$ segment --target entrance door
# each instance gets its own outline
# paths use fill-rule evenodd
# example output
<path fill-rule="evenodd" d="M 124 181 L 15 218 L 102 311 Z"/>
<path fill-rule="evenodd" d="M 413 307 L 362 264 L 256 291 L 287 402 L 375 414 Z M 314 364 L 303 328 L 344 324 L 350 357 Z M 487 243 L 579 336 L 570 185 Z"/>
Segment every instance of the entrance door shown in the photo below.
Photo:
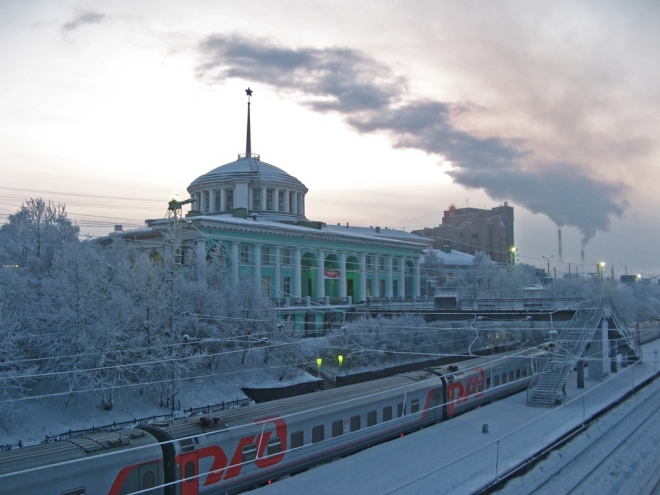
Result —
<path fill-rule="evenodd" d="M 182 485 L 181 483 L 181 495 L 198 495 L 199 491 L 198 464 L 198 452 L 189 452 L 191 453 L 182 454 L 180 460 Z"/>
<path fill-rule="evenodd" d="M 347 285 L 347 296 L 350 296 L 352 299 L 354 296 L 354 291 L 353 280 L 351 279 L 349 279 L 346 281 Z"/>

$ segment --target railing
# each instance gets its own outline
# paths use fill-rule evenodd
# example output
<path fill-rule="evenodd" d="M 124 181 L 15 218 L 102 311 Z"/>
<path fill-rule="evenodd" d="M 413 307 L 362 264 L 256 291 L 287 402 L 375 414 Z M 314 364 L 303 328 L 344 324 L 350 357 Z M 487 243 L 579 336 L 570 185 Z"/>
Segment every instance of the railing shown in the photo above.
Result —
<path fill-rule="evenodd" d="M 385 298 L 368 298 L 364 307 L 371 309 L 372 308 L 396 311 L 421 310 L 431 310 L 435 309 L 435 301 L 432 299 L 401 299 L 395 298 L 391 299 Z"/>

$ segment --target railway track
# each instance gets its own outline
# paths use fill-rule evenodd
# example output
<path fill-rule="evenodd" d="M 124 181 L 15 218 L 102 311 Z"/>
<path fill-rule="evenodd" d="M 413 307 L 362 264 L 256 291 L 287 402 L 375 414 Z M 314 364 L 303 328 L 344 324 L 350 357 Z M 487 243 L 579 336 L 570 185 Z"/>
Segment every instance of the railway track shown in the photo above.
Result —
<path fill-rule="evenodd" d="M 492 493 L 509 494 L 529 493 L 540 494 L 589 494 L 628 493 L 643 494 L 660 493 L 660 466 L 657 461 L 660 457 L 660 382 L 655 380 L 628 399 L 595 420 L 571 440 L 551 452 L 523 474 L 511 480 Z"/>

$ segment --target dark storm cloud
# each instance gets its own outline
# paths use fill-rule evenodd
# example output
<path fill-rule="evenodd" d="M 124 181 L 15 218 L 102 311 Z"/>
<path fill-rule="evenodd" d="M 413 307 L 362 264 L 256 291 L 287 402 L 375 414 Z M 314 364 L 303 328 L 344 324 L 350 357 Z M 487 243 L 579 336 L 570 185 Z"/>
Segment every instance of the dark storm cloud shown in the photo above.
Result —
<path fill-rule="evenodd" d="M 105 14 L 98 13 L 94 12 L 87 12 L 82 14 L 81 14 L 71 21 L 64 24 L 61 31 L 63 36 L 65 36 L 71 32 L 76 30 L 83 25 L 88 24 L 97 24 L 103 22 L 106 18 Z"/>
<path fill-rule="evenodd" d="M 575 226 L 582 232 L 584 244 L 598 232 L 608 230 L 611 216 L 621 216 L 628 203 L 623 199 L 624 185 L 601 182 L 580 173 L 578 165 L 567 163 L 532 163 L 532 152 L 525 149 L 523 141 L 496 137 L 481 137 L 457 128 L 452 121 L 452 105 L 439 101 L 412 98 L 408 93 L 406 79 L 395 75 L 391 70 L 355 50 L 335 48 L 322 49 L 308 48 L 289 49 L 275 46 L 265 41 L 233 36 L 209 36 L 200 46 L 201 62 L 197 69 L 197 77 L 206 84 L 217 84 L 229 78 L 240 78 L 252 83 L 262 83 L 281 91 L 302 94 L 302 103 L 317 111 L 333 111 L 343 115 L 346 122 L 360 133 L 380 132 L 389 135 L 394 147 L 416 149 L 440 155 L 452 163 L 453 169 L 448 173 L 456 183 L 472 188 L 481 188 L 494 199 L 511 200 L 535 213 L 543 213 L 560 226 Z"/>

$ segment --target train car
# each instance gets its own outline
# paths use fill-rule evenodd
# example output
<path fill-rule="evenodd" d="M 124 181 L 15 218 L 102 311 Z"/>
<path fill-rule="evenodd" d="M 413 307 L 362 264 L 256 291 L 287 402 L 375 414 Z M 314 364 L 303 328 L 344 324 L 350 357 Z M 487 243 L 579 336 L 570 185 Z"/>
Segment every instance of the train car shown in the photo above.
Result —
<path fill-rule="evenodd" d="M 141 427 L 166 445 L 164 457 L 166 489 L 164 495 L 199 495 L 239 492 L 306 468 L 365 448 L 369 446 L 435 423 L 526 388 L 539 367 L 536 362 L 543 357 L 538 352 L 508 353 L 507 359 L 500 356 L 479 358 L 451 366 L 432 368 L 422 371 L 404 373 L 393 377 L 270 402 L 204 416 Z"/>
<path fill-rule="evenodd" d="M 150 488 L 153 495 L 163 495 L 163 488 L 155 488 L 163 485 L 163 458 L 161 446 L 155 438 L 141 430 L 128 429 L 115 432 L 93 434 L 50 443 L 15 449 L 0 453 L 0 492 L 8 494 L 53 495 L 123 495 Z"/>

